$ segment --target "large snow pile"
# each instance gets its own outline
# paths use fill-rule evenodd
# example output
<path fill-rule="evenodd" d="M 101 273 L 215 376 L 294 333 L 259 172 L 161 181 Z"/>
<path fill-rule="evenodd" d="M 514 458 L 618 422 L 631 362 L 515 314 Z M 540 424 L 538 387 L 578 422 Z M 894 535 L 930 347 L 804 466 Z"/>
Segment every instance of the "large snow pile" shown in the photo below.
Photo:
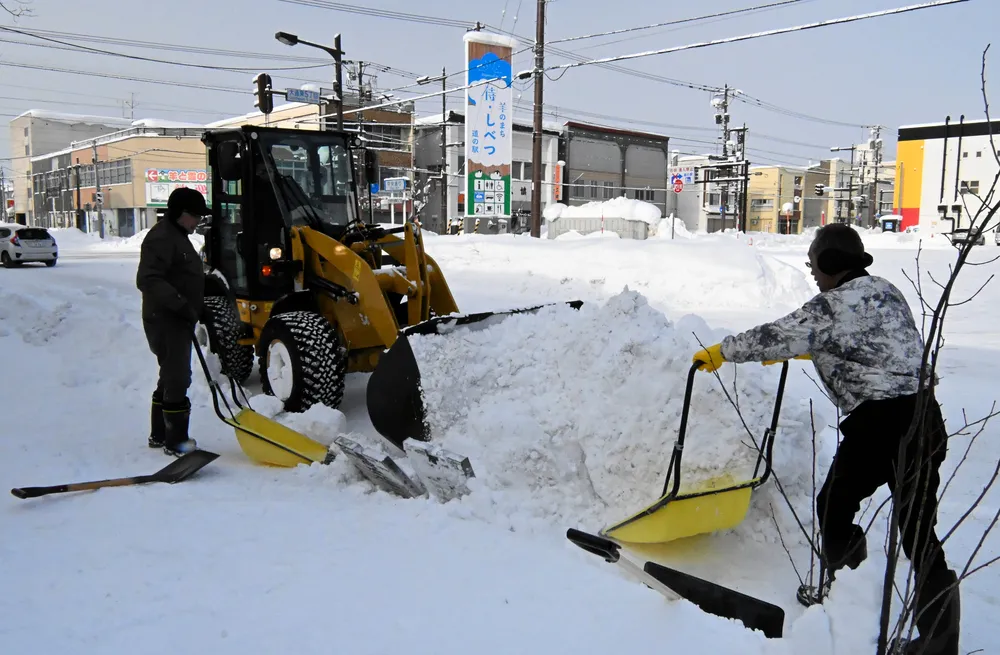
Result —
<path fill-rule="evenodd" d="M 463 501 L 476 512 L 521 528 L 536 520 L 542 528 L 579 524 L 597 528 L 636 512 L 658 499 L 678 426 L 693 352 L 720 339 L 726 333 L 712 330 L 700 319 L 689 315 L 674 323 L 647 304 L 645 296 L 627 289 L 604 304 L 584 304 L 578 311 L 564 304 L 547 307 L 534 314 L 514 315 L 490 327 L 449 335 L 410 337 L 419 364 L 428 422 L 435 440 L 449 450 L 469 456 L 477 475 L 474 492 Z M 724 475 L 740 482 L 751 478 L 758 453 L 716 377 L 701 372 L 696 376 L 682 470 L 682 490 Z M 754 364 L 741 366 L 734 385 L 732 364 L 721 370 L 722 379 L 757 440 L 770 421 L 779 370 Z M 797 456 L 810 442 L 808 407 L 786 394 L 780 435 L 774 453 L 786 487 L 807 481 L 811 461 Z"/>
<path fill-rule="evenodd" d="M 671 216 L 660 219 L 655 229 L 654 236 L 658 238 L 682 238 L 689 239 L 694 237 L 694 234 L 690 232 L 682 219 L 678 218 L 671 214 Z"/>
<path fill-rule="evenodd" d="M 543 216 L 548 221 L 564 218 L 607 218 L 611 217 L 642 221 L 654 226 L 658 224 L 662 215 L 660 209 L 651 203 L 622 196 L 610 200 L 590 202 L 577 206 L 569 206 L 560 203 L 550 204 L 543 210 Z"/>

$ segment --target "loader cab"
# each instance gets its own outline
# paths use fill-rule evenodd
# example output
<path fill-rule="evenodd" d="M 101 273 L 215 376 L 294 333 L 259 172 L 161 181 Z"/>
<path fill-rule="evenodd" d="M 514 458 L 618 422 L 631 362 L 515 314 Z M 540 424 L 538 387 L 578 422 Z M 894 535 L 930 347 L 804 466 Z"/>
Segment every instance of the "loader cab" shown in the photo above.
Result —
<path fill-rule="evenodd" d="M 208 150 L 213 217 L 206 235 L 205 261 L 208 266 L 221 271 L 235 297 L 274 300 L 294 290 L 294 274 L 278 272 L 272 262 L 286 258 L 290 251 L 289 230 L 295 226 L 308 226 L 340 240 L 351 223 L 359 218 L 357 187 L 350 135 L 332 131 L 316 131 L 243 126 L 235 129 L 207 132 L 203 138 Z"/>

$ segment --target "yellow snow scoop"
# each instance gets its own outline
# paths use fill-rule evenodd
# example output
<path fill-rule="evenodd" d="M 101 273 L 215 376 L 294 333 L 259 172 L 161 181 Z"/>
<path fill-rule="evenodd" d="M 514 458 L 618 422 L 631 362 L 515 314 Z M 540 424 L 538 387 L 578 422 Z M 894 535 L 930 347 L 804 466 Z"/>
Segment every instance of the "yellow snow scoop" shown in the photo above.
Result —
<path fill-rule="evenodd" d="M 244 392 L 243 396 L 246 407 L 238 401 L 234 380 L 229 377 L 234 402 L 240 411 L 235 414 L 218 383 L 211 374 L 196 336 L 193 342 L 212 394 L 215 412 L 221 420 L 234 428 L 237 440 L 244 453 L 253 460 L 263 464 L 281 467 L 294 467 L 300 464 L 322 463 L 327 464 L 333 460 L 334 454 L 328 447 L 306 436 L 254 411 L 251 407 Z M 219 402 L 220 396 L 229 414 L 229 419 L 222 413 Z"/>
<path fill-rule="evenodd" d="M 787 360 L 782 367 L 771 425 L 765 432 L 759 447 L 759 452 L 752 479 L 740 482 L 728 475 L 720 476 L 681 493 L 681 464 L 694 378 L 702 362 L 697 362 L 691 367 L 688 377 L 678 435 L 671 456 L 661 497 L 647 508 L 601 531 L 601 536 L 626 544 L 658 544 L 732 528 L 743 520 L 748 510 L 752 491 L 766 482 L 771 472 L 773 442 L 777 427 L 788 368 Z"/>

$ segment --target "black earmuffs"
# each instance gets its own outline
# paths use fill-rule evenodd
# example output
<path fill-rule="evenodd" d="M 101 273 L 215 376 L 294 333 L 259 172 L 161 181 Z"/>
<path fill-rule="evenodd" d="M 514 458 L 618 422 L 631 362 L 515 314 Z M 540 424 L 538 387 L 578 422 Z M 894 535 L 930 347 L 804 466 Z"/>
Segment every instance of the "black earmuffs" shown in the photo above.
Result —
<path fill-rule="evenodd" d="M 869 253 L 853 254 L 847 253 L 841 250 L 833 249 L 829 249 L 822 252 L 817 258 L 818 267 L 821 272 L 827 275 L 832 276 L 846 271 L 855 270 L 866 268 L 873 263 L 873 258 Z"/>

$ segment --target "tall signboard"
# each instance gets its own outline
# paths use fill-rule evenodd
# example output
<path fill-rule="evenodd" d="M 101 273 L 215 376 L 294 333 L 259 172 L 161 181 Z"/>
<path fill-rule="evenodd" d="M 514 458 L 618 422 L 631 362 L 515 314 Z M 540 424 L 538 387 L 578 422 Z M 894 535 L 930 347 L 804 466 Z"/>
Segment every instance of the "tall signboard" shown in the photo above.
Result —
<path fill-rule="evenodd" d="M 468 85 L 491 80 L 466 89 L 465 147 L 466 169 L 466 216 L 510 218 L 511 213 L 511 185 L 513 130 L 512 52 L 517 42 L 510 38 L 479 32 L 469 32 L 464 36 Z"/>

